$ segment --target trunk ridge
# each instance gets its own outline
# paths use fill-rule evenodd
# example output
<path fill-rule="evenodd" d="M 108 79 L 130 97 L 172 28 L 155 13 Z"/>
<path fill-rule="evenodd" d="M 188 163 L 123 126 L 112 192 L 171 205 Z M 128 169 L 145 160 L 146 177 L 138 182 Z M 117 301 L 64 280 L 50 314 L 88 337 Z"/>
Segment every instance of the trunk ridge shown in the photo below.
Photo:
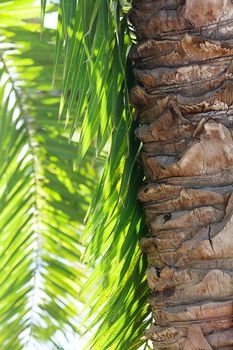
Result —
<path fill-rule="evenodd" d="M 136 31 L 138 42 L 131 50 L 130 57 L 134 65 L 134 73 L 137 83 L 131 92 L 131 101 L 137 111 L 140 125 L 136 132 L 137 137 L 143 142 L 142 156 L 147 184 L 139 190 L 138 199 L 144 203 L 149 229 L 148 236 L 142 239 L 141 246 L 148 256 L 147 279 L 152 292 L 149 302 L 152 308 L 155 322 L 146 335 L 153 341 L 154 349 L 173 350 L 233 350 L 233 160 L 233 63 L 233 1 L 226 0 L 133 0 L 133 7 L 128 17 Z"/>

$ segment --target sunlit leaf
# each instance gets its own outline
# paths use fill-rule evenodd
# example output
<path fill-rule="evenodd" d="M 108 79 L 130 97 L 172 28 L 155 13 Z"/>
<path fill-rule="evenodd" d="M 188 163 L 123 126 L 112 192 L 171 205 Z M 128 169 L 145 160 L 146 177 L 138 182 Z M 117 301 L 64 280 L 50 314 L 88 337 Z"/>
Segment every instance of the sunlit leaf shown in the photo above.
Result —
<path fill-rule="evenodd" d="M 1 36 L 0 73 L 0 174 L 0 284 L 0 349 L 5 350 L 50 348 L 59 343 L 57 332 L 61 333 L 68 344 L 69 335 L 74 335 L 79 339 L 82 303 L 86 300 L 78 294 L 85 278 L 84 270 L 85 266 L 81 261 L 84 247 L 81 242 L 80 234 L 84 224 L 84 219 L 98 176 L 101 161 L 96 162 L 94 168 L 91 162 L 95 151 L 90 147 L 86 156 L 75 170 L 73 166 L 77 154 L 78 144 L 74 141 L 69 144 L 67 133 L 64 128 L 64 122 L 58 123 L 58 115 L 60 95 L 59 86 L 51 86 L 55 49 L 55 31 L 44 30 L 43 40 L 40 39 L 40 20 L 32 20 L 39 17 L 40 9 L 32 6 L 33 1 L 22 1 L 15 11 L 16 1 L 8 1 L 0 4 L 0 8 L 15 15 L 15 24 L 0 26 Z M 58 69 L 57 84 L 62 83 L 60 64 Z"/>

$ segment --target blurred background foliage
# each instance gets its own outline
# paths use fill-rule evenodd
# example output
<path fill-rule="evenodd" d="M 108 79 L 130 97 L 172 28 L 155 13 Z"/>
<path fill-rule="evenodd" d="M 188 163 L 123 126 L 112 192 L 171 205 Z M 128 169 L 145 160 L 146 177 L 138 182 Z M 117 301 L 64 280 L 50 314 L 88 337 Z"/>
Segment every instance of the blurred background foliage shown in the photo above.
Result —
<path fill-rule="evenodd" d="M 134 136 L 135 125 L 129 103 L 128 89 L 133 83 L 130 78 L 130 63 L 126 58 L 135 35 L 128 30 L 127 15 L 130 5 L 127 1 L 113 0 L 80 0 L 42 1 L 26 0 L 15 1 L 1 0 L 0 5 L 0 144 L 0 172 L 0 269 L 1 273 L 0 306 L 0 346 L 2 350 L 35 349 L 62 349 L 66 350 L 83 349 L 101 350 L 150 349 L 142 335 L 151 319 L 146 301 L 148 294 L 145 278 L 146 262 L 138 246 L 139 239 L 147 232 L 142 210 L 136 199 L 138 189 L 144 179 L 141 165 L 137 160 L 140 147 Z"/>

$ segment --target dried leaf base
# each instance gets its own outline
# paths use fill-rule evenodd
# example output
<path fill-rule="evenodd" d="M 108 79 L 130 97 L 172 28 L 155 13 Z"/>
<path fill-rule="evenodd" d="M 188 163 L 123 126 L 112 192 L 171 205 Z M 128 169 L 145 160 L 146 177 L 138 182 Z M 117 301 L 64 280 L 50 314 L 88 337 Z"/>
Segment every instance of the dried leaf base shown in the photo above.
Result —
<path fill-rule="evenodd" d="M 141 246 L 148 254 L 148 282 L 152 292 L 150 301 L 155 321 L 147 335 L 154 342 L 154 349 L 173 350 L 233 350 L 233 139 L 233 2 L 228 0 L 135 0 L 129 18 L 136 30 L 139 43 L 131 50 L 130 57 L 134 63 L 134 69 L 137 85 L 131 92 L 131 101 L 137 110 L 141 125 L 136 131 L 136 135 L 143 143 L 142 157 L 147 183 L 139 192 L 138 199 L 144 203 L 149 229 L 149 235 L 141 241 Z"/>

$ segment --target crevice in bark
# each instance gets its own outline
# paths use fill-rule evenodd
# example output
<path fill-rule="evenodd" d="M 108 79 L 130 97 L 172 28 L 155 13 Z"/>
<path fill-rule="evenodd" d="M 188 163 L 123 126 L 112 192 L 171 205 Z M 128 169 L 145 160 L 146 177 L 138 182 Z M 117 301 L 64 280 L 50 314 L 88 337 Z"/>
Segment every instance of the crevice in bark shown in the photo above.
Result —
<path fill-rule="evenodd" d="M 208 234 L 208 238 L 212 249 L 215 254 L 212 238 L 211 240 L 211 237 L 210 233 L 211 231 L 211 227 L 209 226 Z"/>

